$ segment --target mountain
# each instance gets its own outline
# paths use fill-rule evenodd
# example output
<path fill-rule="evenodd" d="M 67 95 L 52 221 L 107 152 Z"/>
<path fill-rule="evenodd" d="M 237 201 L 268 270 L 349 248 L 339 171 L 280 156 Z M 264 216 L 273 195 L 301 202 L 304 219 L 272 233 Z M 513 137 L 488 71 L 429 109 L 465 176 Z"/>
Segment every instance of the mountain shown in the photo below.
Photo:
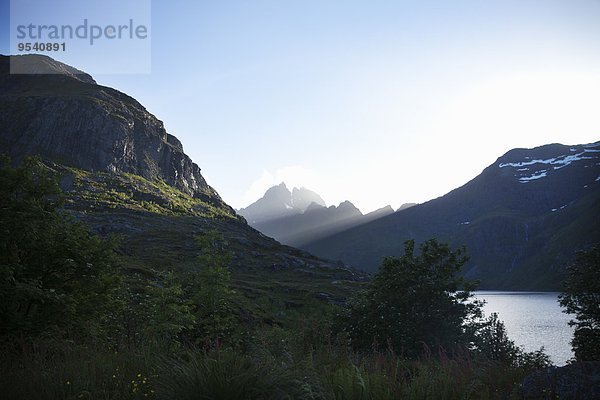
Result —
<path fill-rule="evenodd" d="M 251 223 L 250 225 L 265 234 L 276 239 L 282 243 L 297 247 L 301 247 L 301 245 L 312 238 L 323 237 L 340 231 L 348 227 L 356 225 L 363 215 L 351 202 L 344 202 L 337 206 L 333 206 L 327 207 L 313 203 L 309 206 L 305 212 L 286 216 L 257 223 Z"/>
<path fill-rule="evenodd" d="M 320 256 L 342 260 L 371 272 L 376 270 L 383 256 L 401 255 L 404 240 L 415 239 L 418 243 L 434 236 L 455 246 L 465 245 L 470 256 L 464 272 L 467 277 L 480 280 L 482 289 L 558 290 L 565 272 L 565 265 L 572 260 L 576 251 L 600 242 L 600 142 L 571 146 L 552 144 L 530 149 L 514 149 L 499 158 L 479 175 L 463 186 L 439 198 L 403 210 L 360 226 L 305 244 L 303 248 Z"/>
<path fill-rule="evenodd" d="M 199 168 L 185 153 L 178 139 L 165 131 L 163 123 L 150 113 L 135 99 L 114 89 L 98 85 L 91 76 L 45 56 L 27 55 L 13 57 L 13 61 L 35 74 L 11 75 L 9 71 L 10 57 L 0 55 L 0 152 L 9 155 L 15 164 L 27 156 L 39 156 L 45 166 L 60 177 L 60 184 L 67 197 L 65 206 L 69 212 L 101 234 L 118 233 L 121 237 L 121 251 L 130 270 L 147 273 L 153 270 L 184 270 L 199 268 L 197 258 L 199 250 L 195 236 L 215 231 L 222 237 L 232 255 L 231 269 L 237 286 L 241 292 L 252 298 L 268 296 L 275 308 L 310 306 L 323 301 L 340 301 L 350 292 L 351 282 L 364 279 L 365 274 L 283 245 L 253 229 L 206 183 Z M 300 190 L 297 201 L 303 204 L 314 197 Z"/>
<path fill-rule="evenodd" d="M 12 75 L 4 72 L 0 77 L 0 86 L 3 90 L 0 114 L 0 125 L 2 129 L 0 144 L 3 151 L 17 161 L 28 155 L 34 154 L 89 170 L 98 170 L 136 174 L 151 180 L 159 179 L 189 195 L 223 207 L 224 203 L 214 189 L 210 187 L 202 176 L 200 169 L 184 152 L 179 140 L 165 131 L 163 123 L 150 113 L 134 99 L 114 89 L 97 85 L 91 76 L 45 56 L 14 56 L 12 61 L 30 72 L 42 71 L 48 74 Z M 0 59 L 2 71 L 8 71 L 10 61 L 8 56 Z"/>
<path fill-rule="evenodd" d="M 246 218 L 251 226 L 268 236 L 272 237 L 285 244 L 300 248 L 308 242 L 313 241 L 374 220 L 393 213 L 393 209 L 389 205 L 365 215 L 349 201 L 342 202 L 337 206 L 326 207 L 325 203 L 320 196 L 316 193 L 304 188 L 299 189 L 295 188 L 290 192 L 282 182 L 280 185 L 269 188 L 263 197 L 244 209 L 239 210 L 238 213 Z"/>
<path fill-rule="evenodd" d="M 313 203 L 320 206 L 325 206 L 323 199 L 316 193 L 305 188 L 294 188 L 291 192 L 283 182 L 281 184 L 269 188 L 261 198 L 247 207 L 238 210 L 238 213 L 244 217 L 251 225 L 263 223 L 289 216 L 303 213 Z"/>
<path fill-rule="evenodd" d="M 389 205 L 383 207 L 373 211 L 365 215 L 364 214 L 363 223 L 369 222 L 373 220 L 378 219 L 383 217 L 394 213 L 394 209 Z M 401 210 L 403 206 L 397 210 L 397 211 Z"/>
<path fill-rule="evenodd" d="M 292 207 L 299 210 L 303 212 L 307 210 L 310 205 L 315 204 L 321 206 L 325 206 L 324 200 L 316 193 L 303 187 L 299 188 L 294 187 L 292 191 L 291 202 Z"/>
<path fill-rule="evenodd" d="M 402 210 L 407 209 L 416 205 L 418 204 L 416 203 L 404 203 L 395 211 L 397 212 Z"/>

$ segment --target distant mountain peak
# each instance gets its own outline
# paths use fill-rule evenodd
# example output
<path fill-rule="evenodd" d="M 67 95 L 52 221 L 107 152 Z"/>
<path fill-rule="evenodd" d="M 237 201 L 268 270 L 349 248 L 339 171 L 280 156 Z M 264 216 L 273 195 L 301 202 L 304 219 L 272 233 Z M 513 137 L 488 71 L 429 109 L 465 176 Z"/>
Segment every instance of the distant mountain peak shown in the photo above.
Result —
<path fill-rule="evenodd" d="M 294 187 L 291 191 L 282 183 L 268 189 L 263 197 L 247 207 L 238 211 L 239 214 L 246 218 L 249 224 L 263 233 L 292 246 L 300 246 L 307 241 L 322 237 L 365 223 L 392 213 L 393 209 L 388 206 L 364 216 L 361 211 L 351 202 L 347 200 L 336 206 L 332 205 L 328 207 L 320 195 L 304 187 Z"/>
<path fill-rule="evenodd" d="M 282 195 L 289 196 L 291 200 L 291 193 L 284 182 L 283 182 L 278 185 L 273 186 L 271 187 L 265 192 L 265 196 Z M 291 201 L 289 199 L 288 203 Z"/>
<path fill-rule="evenodd" d="M 344 210 L 348 211 L 357 212 L 362 215 L 362 213 L 353 203 L 348 200 L 345 200 L 338 205 L 338 210 Z"/>
<path fill-rule="evenodd" d="M 368 222 L 390 215 L 394 213 L 394 209 L 389 205 L 387 205 L 383 207 L 373 211 L 364 215 L 365 223 Z"/>
<path fill-rule="evenodd" d="M 404 210 L 412 207 L 418 204 L 419 203 L 403 203 L 396 211 L 396 212 Z"/>
<path fill-rule="evenodd" d="M 366 215 L 377 214 L 390 214 L 394 213 L 394 209 L 390 206 L 392 205 L 387 205 L 383 207 L 382 207 L 371 212 Z"/>
<path fill-rule="evenodd" d="M 325 209 L 326 207 L 322 205 L 315 202 L 311 202 L 309 206 L 306 208 L 305 213 L 308 213 L 312 211 Z"/>
<path fill-rule="evenodd" d="M 279 219 L 287 216 L 304 213 L 313 203 L 321 206 L 325 206 L 324 200 L 316 193 L 303 187 L 299 188 L 295 187 L 290 191 L 285 182 L 281 182 L 280 184 L 270 187 L 260 199 L 246 207 L 239 210 L 238 213 L 246 218 L 250 224 L 254 224 Z"/>
<path fill-rule="evenodd" d="M 309 206 L 313 203 L 323 206 L 327 205 L 326 204 L 319 194 L 304 187 L 299 187 L 301 188 L 294 187 L 291 194 L 292 202 L 292 206 L 302 212 L 305 212 Z"/>

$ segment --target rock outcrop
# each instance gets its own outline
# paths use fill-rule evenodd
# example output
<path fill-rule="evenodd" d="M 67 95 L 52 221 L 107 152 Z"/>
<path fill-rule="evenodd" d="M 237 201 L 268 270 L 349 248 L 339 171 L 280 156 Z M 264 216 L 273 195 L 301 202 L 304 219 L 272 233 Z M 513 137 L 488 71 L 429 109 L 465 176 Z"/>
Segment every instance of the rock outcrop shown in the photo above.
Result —
<path fill-rule="evenodd" d="M 145 109 L 141 104 L 131 97 L 116 90 L 96 84 L 92 77 L 76 69 L 45 56 L 34 55 L 6 57 L 0 56 L 0 150 L 17 161 L 28 155 L 38 155 L 56 162 L 92 171 L 108 171 L 132 173 L 151 180 L 162 180 L 185 193 L 221 207 L 227 207 L 215 190 L 208 185 L 202 175 L 200 169 L 184 152 L 179 140 L 166 132 L 163 123 Z M 30 74 L 10 75 L 10 58 L 19 65 L 19 70 Z"/>
<path fill-rule="evenodd" d="M 545 370 L 536 372 L 528 376 L 523 382 L 520 389 L 521 398 L 525 400 L 548 400 L 552 399 L 571 400 L 583 400 L 600 399 L 600 362 L 579 362 L 562 367 L 552 367 Z"/>

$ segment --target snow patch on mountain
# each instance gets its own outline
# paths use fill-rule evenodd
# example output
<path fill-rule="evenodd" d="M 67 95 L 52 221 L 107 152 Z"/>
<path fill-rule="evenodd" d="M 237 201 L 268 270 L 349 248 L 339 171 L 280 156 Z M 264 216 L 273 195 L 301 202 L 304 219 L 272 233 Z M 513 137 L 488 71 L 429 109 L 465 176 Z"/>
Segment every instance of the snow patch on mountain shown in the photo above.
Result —
<path fill-rule="evenodd" d="M 543 178 L 547 176 L 547 172 L 548 171 L 544 170 L 533 175 L 526 177 L 520 177 L 519 180 L 522 183 L 527 183 L 533 180 L 535 180 Z"/>
<path fill-rule="evenodd" d="M 578 148 L 569 148 L 570 153 L 565 154 L 550 158 L 534 158 L 527 156 L 523 157 L 522 161 L 507 162 L 498 164 L 499 169 L 509 167 L 515 168 L 516 172 L 514 176 L 521 183 L 526 183 L 543 178 L 548 176 L 549 171 L 559 170 L 572 164 L 584 160 L 598 160 L 600 157 L 600 143 L 593 143 L 595 144 L 584 145 Z M 585 165 L 586 168 L 592 165 Z"/>
<path fill-rule="evenodd" d="M 555 165 L 559 165 L 558 167 L 554 167 L 554 169 L 559 169 L 572 163 L 573 162 L 586 159 L 593 159 L 593 157 L 587 157 L 583 155 L 587 152 L 594 152 L 599 150 L 594 150 L 584 149 L 584 151 L 573 155 L 564 155 L 553 158 L 547 159 L 535 159 L 530 161 L 526 161 L 513 163 L 500 163 L 498 168 L 511 167 L 522 167 L 537 164 Z"/>

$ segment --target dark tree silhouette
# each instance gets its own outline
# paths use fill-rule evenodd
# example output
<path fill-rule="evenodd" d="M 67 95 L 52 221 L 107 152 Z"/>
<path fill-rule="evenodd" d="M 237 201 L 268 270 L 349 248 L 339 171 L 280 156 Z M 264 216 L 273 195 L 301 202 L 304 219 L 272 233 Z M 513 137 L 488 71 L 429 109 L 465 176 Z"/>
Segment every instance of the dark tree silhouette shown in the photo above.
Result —
<path fill-rule="evenodd" d="M 415 245 L 413 240 L 405 242 L 405 253 L 401 258 L 387 257 L 367 289 L 352 300 L 343 318 L 345 329 L 354 347 L 367 349 L 374 345 L 384 348 L 390 346 L 397 352 L 410 356 L 416 355 L 422 350 L 424 345 L 434 348 L 441 346 L 449 350 L 456 344 L 465 342 L 465 322 L 481 316 L 481 304 L 471 299 L 473 285 L 458 276 L 458 272 L 467 259 L 463 248 L 453 251 L 448 246 L 431 239 L 420 245 L 420 254 L 415 254 Z"/>
<path fill-rule="evenodd" d="M 587 251 L 578 253 L 575 262 L 568 267 L 568 276 L 564 283 L 563 292 L 560 296 L 560 304 L 565 308 L 564 312 L 575 315 L 575 320 L 570 321 L 570 325 L 575 327 L 574 337 L 571 343 L 575 354 L 576 359 L 583 361 L 600 360 L 600 244 Z"/>

